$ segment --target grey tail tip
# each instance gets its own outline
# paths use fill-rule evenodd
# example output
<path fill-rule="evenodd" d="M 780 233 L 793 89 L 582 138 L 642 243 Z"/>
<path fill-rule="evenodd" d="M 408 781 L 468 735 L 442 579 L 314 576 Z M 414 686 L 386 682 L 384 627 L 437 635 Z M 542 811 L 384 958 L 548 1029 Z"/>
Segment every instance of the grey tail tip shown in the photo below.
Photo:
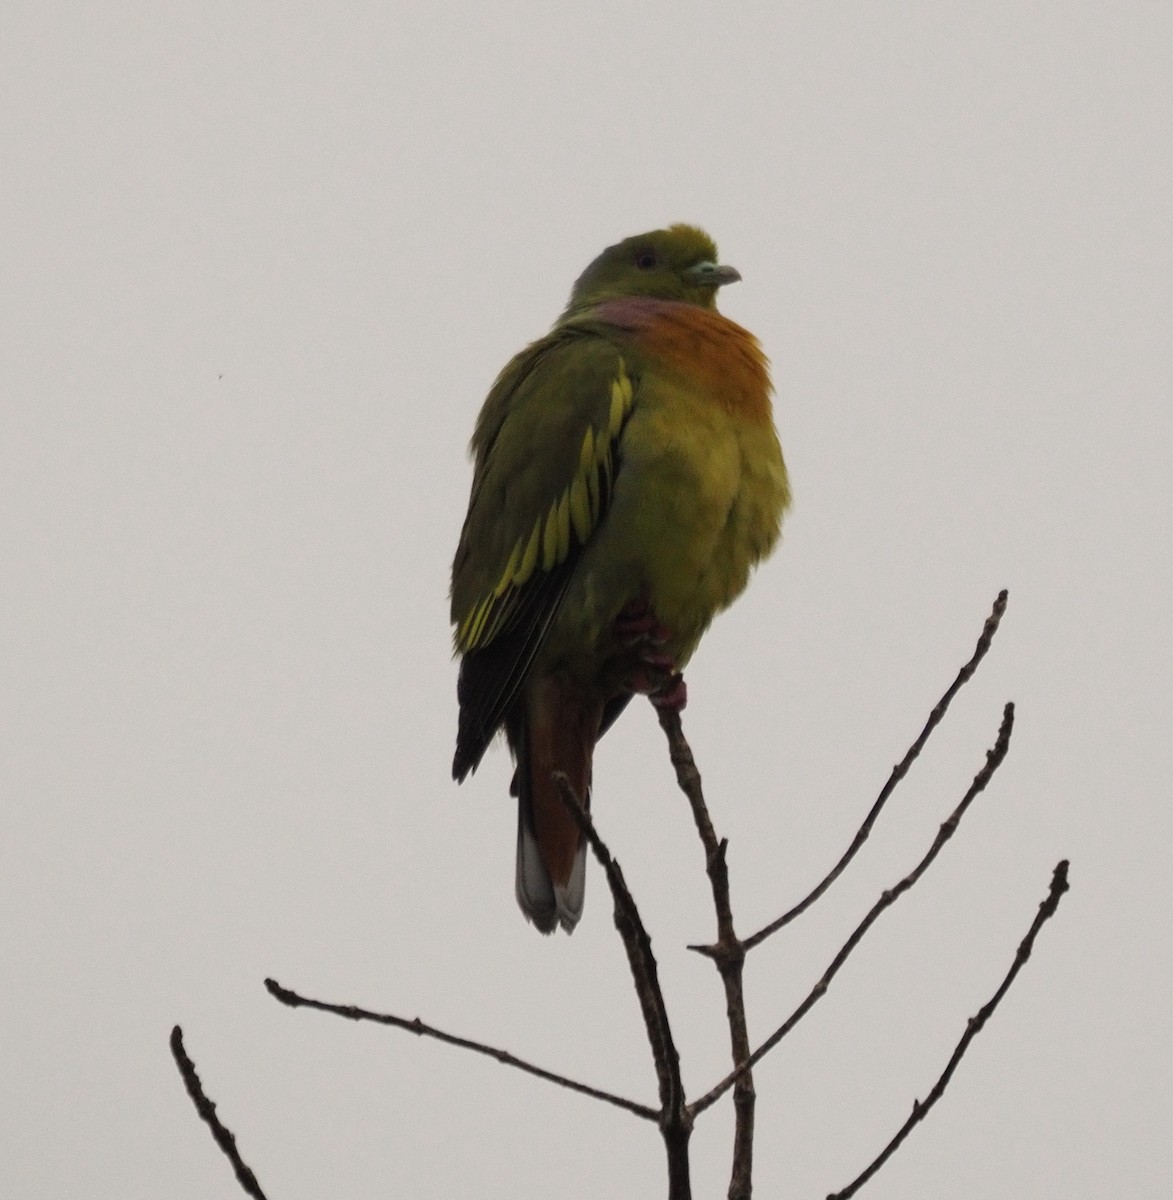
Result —
<path fill-rule="evenodd" d="M 525 917 L 543 934 L 550 935 L 559 927 L 572 934 L 583 912 L 585 888 L 586 850 L 585 842 L 579 848 L 570 877 L 564 885 L 554 885 L 543 862 L 537 841 L 524 816 L 524 805 L 519 805 L 519 816 L 515 887 L 516 899 Z"/>
<path fill-rule="evenodd" d="M 555 907 L 540 910 L 522 905 L 522 911 L 527 920 L 541 933 L 546 936 L 552 936 L 560 928 L 570 935 L 575 931 L 581 914 L 569 914 Z"/>
<path fill-rule="evenodd" d="M 552 936 L 556 931 L 559 924 L 557 911 L 553 907 L 540 909 L 522 904 L 521 908 L 524 916 L 539 932 L 546 936 Z"/>
<path fill-rule="evenodd" d="M 559 928 L 572 935 L 581 918 L 583 909 L 582 902 L 581 881 L 577 898 L 577 907 L 574 906 L 574 893 L 568 889 L 552 886 L 547 877 L 540 888 L 527 887 L 519 875 L 516 898 L 526 920 L 545 936 L 552 936 Z"/>

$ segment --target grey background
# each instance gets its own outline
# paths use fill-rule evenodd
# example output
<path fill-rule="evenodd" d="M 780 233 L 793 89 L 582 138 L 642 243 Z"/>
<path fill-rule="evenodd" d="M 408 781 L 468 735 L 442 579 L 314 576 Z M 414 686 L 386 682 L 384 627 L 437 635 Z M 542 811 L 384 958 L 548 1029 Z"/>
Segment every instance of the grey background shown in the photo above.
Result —
<path fill-rule="evenodd" d="M 805 921 L 757 952 L 747 971 L 752 1031 L 763 1037 L 805 992 L 868 904 L 916 860 L 983 760 L 1006 698 L 1020 706 L 1011 759 L 929 878 L 878 927 L 817 1010 L 758 1072 L 759 1193 L 815 1197 L 846 1183 L 895 1130 L 1002 975 L 1060 856 L 1071 856 L 1073 889 L 1011 996 L 966 1060 L 944 1102 L 867 1194 L 983 1197 L 1161 1195 L 1170 1179 L 1170 481 L 1170 140 L 1173 10 L 1166 4 L 346 5 L 10 3 L 0 19 L 3 105 L 0 471 L 2 729 L 0 1174 L 11 1197 L 231 1197 L 240 1193 L 181 1089 L 166 1046 L 176 1023 L 270 1197 L 660 1195 L 664 1172 L 655 1131 L 621 1114 L 431 1043 L 277 1006 L 260 987 L 265 974 L 313 995 L 422 1017 L 650 1102 L 655 1084 L 600 875 L 592 867 L 585 920 L 574 937 L 545 941 L 524 925 L 511 897 L 514 819 L 502 749 L 459 791 L 447 777 L 456 718 L 445 578 L 468 494 L 464 448 L 482 395 L 506 358 L 554 320 L 579 269 L 612 240 L 678 219 L 703 224 L 745 279 L 722 296 L 724 311 L 759 334 L 774 362 L 778 420 L 797 496 L 781 550 L 709 636 L 692 667 L 686 722 L 729 853 L 740 927 L 754 929 L 804 892 L 834 859 L 973 642 L 998 588 L 1011 588 L 1011 610 L 990 658 L 841 886 Z M 727 1069 L 720 992 L 712 968 L 682 948 L 712 932 L 699 852 L 649 707 L 637 705 L 599 750 L 595 809 L 651 926 L 692 1092 Z M 723 1194 L 731 1114 L 726 1103 L 703 1119 L 694 1140 L 697 1196 Z"/>

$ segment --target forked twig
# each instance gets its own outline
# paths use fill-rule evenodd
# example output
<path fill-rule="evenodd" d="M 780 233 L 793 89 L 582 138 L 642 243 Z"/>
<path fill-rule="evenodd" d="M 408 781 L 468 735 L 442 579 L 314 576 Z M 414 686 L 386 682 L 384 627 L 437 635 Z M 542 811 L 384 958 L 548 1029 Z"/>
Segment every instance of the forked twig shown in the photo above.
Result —
<path fill-rule="evenodd" d="M 563 774 L 554 777 L 563 801 L 603 867 L 614 902 L 614 921 L 623 941 L 652 1051 L 661 1102 L 657 1109 L 542 1068 L 501 1049 L 437 1029 L 419 1020 L 303 997 L 268 978 L 264 984 L 272 996 L 289 1007 L 308 1007 L 347 1018 L 390 1026 L 465 1049 L 659 1124 L 668 1162 L 669 1200 L 690 1200 L 688 1143 L 696 1117 L 732 1088 L 736 1120 L 729 1200 L 749 1200 L 751 1183 L 755 1101 L 752 1068 L 790 1032 L 828 990 L 828 986 L 882 912 L 919 881 L 1007 755 L 1014 719 L 1014 705 L 1006 704 L 996 741 L 961 801 L 939 829 L 929 849 L 909 874 L 882 894 L 854 930 L 800 1006 L 751 1053 L 744 1004 L 743 976 L 745 953 L 806 911 L 839 877 L 867 839 L 883 807 L 989 649 L 1006 608 L 1007 592 L 999 593 L 974 652 L 930 714 L 921 733 L 892 772 L 846 852 L 824 879 L 799 903 L 748 939 L 738 939 L 734 928 L 724 839 L 718 838 L 704 799 L 701 778 L 676 711 L 656 706 L 680 789 L 687 797 L 704 850 L 716 915 L 717 940 L 711 945 L 689 947 L 713 959 L 724 983 L 734 1070 L 691 1105 L 686 1102 L 679 1062 L 649 936 L 620 868 L 599 835 L 588 812 Z M 827 1200 L 847 1200 L 883 1166 L 942 1095 L 969 1046 L 1000 1003 L 1032 951 L 1039 929 L 1050 919 L 1067 887 L 1067 861 L 1056 866 L 1050 891 L 997 992 L 970 1021 L 942 1074 L 924 1102 L 917 1101 L 908 1120 L 859 1177 Z M 172 1051 L 190 1095 L 249 1197 L 265 1200 L 254 1174 L 240 1158 L 233 1135 L 220 1122 L 183 1047 L 179 1026 L 171 1034 Z"/>
<path fill-rule="evenodd" d="M 193 1062 L 186 1052 L 181 1027 L 176 1024 L 170 1035 L 171 1051 L 187 1090 L 199 1115 L 209 1127 L 217 1144 L 234 1169 L 236 1177 L 245 1193 L 256 1200 L 267 1200 L 252 1170 L 242 1159 L 237 1149 L 235 1137 L 220 1120 L 216 1113 L 216 1106 L 205 1093 Z"/>
<path fill-rule="evenodd" d="M 918 881 L 936 858 L 945 844 L 953 835 L 971 803 L 985 788 L 1008 752 L 1014 716 L 1014 705 L 1009 703 L 1004 708 L 1003 719 L 994 745 L 987 753 L 987 762 L 977 774 L 958 805 L 942 825 L 927 852 L 909 874 L 882 894 L 855 929 L 809 994 L 786 1020 L 739 1066 L 708 1092 L 690 1105 L 694 1117 L 710 1106 L 734 1084 L 741 1073 L 752 1068 L 789 1033 L 826 992 L 833 978 L 879 916 Z"/>
<path fill-rule="evenodd" d="M 894 1137 L 860 1175 L 843 1189 L 828 1196 L 827 1200 L 848 1200 L 880 1169 L 942 1096 L 964 1054 L 1005 996 L 1018 973 L 1031 955 L 1036 937 L 1044 924 L 1054 915 L 1062 896 L 1069 888 L 1067 877 L 1069 862 L 1063 859 L 1055 866 L 1048 894 L 1039 907 L 1039 911 L 1019 946 L 1009 971 L 992 997 L 967 1024 L 966 1029 L 942 1073 L 924 1101 L 914 1101 L 912 1113 Z"/>
<path fill-rule="evenodd" d="M 715 945 L 689 947 L 715 960 L 725 993 L 732 1062 L 735 1066 L 749 1058 L 750 1045 L 745 1007 L 743 981 L 745 949 L 734 928 L 726 853 L 728 842 L 717 837 L 703 794 L 701 777 L 689 744 L 684 735 L 679 712 L 666 706 L 656 706 L 659 721 L 668 741 L 670 758 L 676 773 L 678 786 L 688 799 L 705 854 L 706 868 L 712 891 L 718 934 Z M 730 1200 L 748 1200 L 752 1190 L 753 1147 L 756 1094 L 751 1070 L 745 1070 L 736 1079 L 733 1096 L 735 1123 L 730 1183 L 727 1195 Z"/>
<path fill-rule="evenodd" d="M 427 1037 L 492 1058 L 500 1063 L 628 1111 L 644 1119 L 655 1121 L 659 1119 L 659 1111 L 617 1095 L 591 1086 L 540 1067 L 505 1051 L 474 1040 L 451 1034 L 426 1024 L 418 1018 L 408 1019 L 391 1014 L 374 1012 L 352 1005 L 339 1005 L 304 997 L 284 987 L 271 978 L 266 978 L 265 987 L 274 998 L 291 1008 L 306 1007 L 357 1021 L 366 1021 L 402 1029 L 418 1036 Z"/>
<path fill-rule="evenodd" d="M 744 941 L 744 948 L 748 952 L 810 908 L 838 878 L 866 841 L 879 815 L 895 788 L 908 772 L 934 730 L 944 717 L 955 695 L 969 680 L 988 651 L 1007 607 L 1008 593 L 1004 588 L 997 596 L 990 614 L 987 618 L 973 654 L 934 708 L 920 734 L 893 770 L 847 850 L 833 868 L 808 895 L 786 912 Z"/>

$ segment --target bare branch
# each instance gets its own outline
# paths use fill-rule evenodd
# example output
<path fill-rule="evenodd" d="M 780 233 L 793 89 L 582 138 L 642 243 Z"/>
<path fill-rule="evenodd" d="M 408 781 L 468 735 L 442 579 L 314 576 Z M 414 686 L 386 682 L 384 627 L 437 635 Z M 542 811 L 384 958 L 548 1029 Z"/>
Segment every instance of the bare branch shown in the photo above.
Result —
<path fill-rule="evenodd" d="M 881 811 L 897 785 L 907 773 L 936 727 L 941 722 L 957 692 L 967 683 L 988 651 L 1007 607 L 1008 593 L 1004 588 L 996 598 L 972 657 L 960 670 L 954 681 L 931 712 L 924 727 L 903 758 L 895 767 L 844 855 L 826 876 L 807 896 L 777 919 L 744 941 L 744 950 L 749 951 L 799 916 L 818 900 L 842 873 L 866 841 Z"/>
<path fill-rule="evenodd" d="M 216 1113 L 216 1105 L 205 1094 L 193 1062 L 187 1054 L 184 1045 L 181 1027 L 176 1025 L 171 1032 L 170 1041 L 171 1051 L 186 1087 L 199 1115 L 209 1127 L 218 1146 L 229 1161 L 244 1192 L 255 1200 L 267 1200 L 253 1172 L 242 1159 L 236 1147 L 235 1137 L 220 1120 Z"/>
<path fill-rule="evenodd" d="M 1067 876 L 1069 863 L 1063 859 L 1054 869 L 1048 895 L 1039 906 L 1039 911 L 1026 935 L 1020 944 L 1008 973 L 992 997 L 967 1024 L 966 1029 L 941 1075 L 924 1101 L 914 1101 L 911 1115 L 885 1148 L 861 1174 L 845 1188 L 828 1196 L 828 1200 L 848 1200 L 880 1169 L 902 1144 L 916 1124 L 923 1120 L 929 1111 L 942 1096 L 963 1056 L 1008 991 L 1022 967 L 1031 955 L 1036 937 L 1044 924 L 1054 915 L 1062 896 L 1069 888 Z"/>
<path fill-rule="evenodd" d="M 426 1024 L 418 1018 L 408 1019 L 393 1015 L 373 1012 L 353 1005 L 339 1005 L 304 997 L 284 987 L 271 978 L 266 978 L 265 987 L 274 998 L 292 1008 L 304 1007 L 330 1013 L 355 1021 L 367 1021 L 399 1028 L 419 1036 L 431 1037 L 442 1042 L 492 1058 L 498 1062 L 625 1110 L 647 1120 L 657 1121 L 660 1115 L 656 1110 L 623 1097 L 591 1086 L 547 1070 L 521 1059 L 506 1051 L 469 1039 L 450 1034 Z"/>
<path fill-rule="evenodd" d="M 659 721 L 668 741 L 670 760 L 675 770 L 678 786 L 689 802 L 706 857 L 706 869 L 712 889 L 720 939 L 736 944 L 735 953 L 740 953 L 740 942 L 733 935 L 732 915 L 725 855 L 726 841 L 718 839 L 704 799 L 701 777 L 689 744 L 684 736 L 680 713 L 668 707 L 654 704 Z M 693 946 L 689 948 L 710 957 L 718 958 L 721 952 L 718 946 Z"/>
<path fill-rule="evenodd" d="M 661 1106 L 659 1122 L 666 1149 L 669 1180 L 669 1200 L 688 1200 L 691 1195 L 689 1175 L 688 1144 L 692 1128 L 692 1118 L 686 1105 L 678 1052 L 675 1046 L 649 936 L 619 866 L 600 837 L 588 812 L 575 793 L 566 776 L 559 772 L 554 777 L 564 803 L 588 841 L 596 858 L 604 869 L 614 902 L 614 922 L 623 942 L 641 1009 L 659 1083 Z"/>
<path fill-rule="evenodd" d="M 1006 704 L 997 737 L 970 786 L 914 868 L 880 896 L 857 925 L 804 1000 L 770 1036 L 751 1052 L 745 1008 L 743 977 L 746 953 L 809 909 L 835 882 L 862 847 L 893 791 L 909 771 L 958 692 L 972 677 L 990 648 L 1009 599 L 1005 589 L 997 597 L 972 656 L 933 709 L 920 734 L 894 769 L 844 854 L 818 885 L 796 905 L 746 940 L 736 935 L 731 902 L 726 840 L 717 836 L 703 793 L 702 782 L 678 712 L 670 703 L 655 704 L 679 787 L 688 800 L 704 853 L 717 924 L 716 942 L 688 947 L 714 961 L 724 985 L 733 1069 L 717 1085 L 691 1104 L 687 1103 L 680 1066 L 650 938 L 622 872 L 565 775 L 554 772 L 553 779 L 565 804 L 604 870 L 614 903 L 614 922 L 626 952 L 657 1074 L 660 1105 L 654 1108 L 542 1068 L 501 1049 L 432 1027 L 421 1020 L 303 997 L 269 978 L 264 983 L 270 994 L 285 1006 L 312 1008 L 352 1020 L 387 1025 L 488 1057 L 503 1064 L 657 1123 L 666 1148 L 670 1200 L 691 1200 L 689 1141 L 696 1118 L 732 1089 L 736 1122 L 728 1200 L 750 1200 L 756 1096 L 752 1070 L 811 1010 L 878 918 L 921 879 L 1007 756 L 1014 723 L 1014 704 Z M 1068 890 L 1066 859 L 1055 867 L 1049 892 L 996 993 L 968 1022 L 963 1036 L 925 1101 L 914 1101 L 911 1116 L 857 1179 L 827 1200 L 847 1200 L 881 1169 L 945 1092 L 964 1054 L 1000 1003 L 1030 955 L 1041 927 L 1055 914 L 1062 894 Z M 255 1176 L 237 1152 L 234 1136 L 220 1121 L 183 1046 L 181 1029 L 176 1025 L 171 1036 L 172 1053 L 197 1110 L 234 1169 L 239 1184 L 253 1200 L 266 1200 Z"/>
<path fill-rule="evenodd" d="M 732 1061 L 735 1067 L 749 1058 L 750 1046 L 744 999 L 743 975 L 745 952 L 733 924 L 726 853 L 728 841 L 718 839 L 704 799 L 701 779 L 689 744 L 684 735 L 679 711 L 656 705 L 657 714 L 668 741 L 670 756 L 680 789 L 688 799 L 705 853 L 707 873 L 712 890 L 718 933 L 718 941 L 712 946 L 690 947 L 713 959 L 720 974 L 725 993 Z M 727 1195 L 730 1200 L 749 1200 L 752 1188 L 753 1143 L 756 1096 L 751 1070 L 740 1073 L 734 1085 L 735 1130 L 730 1183 Z"/>
<path fill-rule="evenodd" d="M 786 1021 L 743 1063 L 712 1089 L 690 1105 L 694 1117 L 711 1105 L 733 1085 L 740 1074 L 754 1066 L 789 1033 L 826 992 L 833 978 L 879 916 L 920 879 L 955 832 L 962 818 L 972 802 L 985 788 L 1008 752 L 1014 717 L 1014 704 L 1008 703 L 1004 709 L 1003 718 L 994 746 L 988 751 L 986 764 L 977 774 L 959 804 L 941 826 L 930 848 L 912 871 L 894 886 L 883 893 L 856 928 L 813 989 Z"/>

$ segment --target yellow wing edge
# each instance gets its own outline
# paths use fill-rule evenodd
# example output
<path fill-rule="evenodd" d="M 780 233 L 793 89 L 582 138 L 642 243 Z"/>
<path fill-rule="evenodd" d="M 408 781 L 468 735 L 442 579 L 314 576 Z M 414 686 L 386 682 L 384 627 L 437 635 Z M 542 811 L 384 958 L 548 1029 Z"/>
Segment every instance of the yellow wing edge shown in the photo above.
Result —
<path fill-rule="evenodd" d="M 593 426 L 586 427 L 574 478 L 544 513 L 537 516 L 531 528 L 516 541 L 495 586 L 478 601 L 458 627 L 455 640 L 458 653 L 465 653 L 488 645 L 500 631 L 512 611 L 519 590 L 530 581 L 537 569 L 547 573 L 567 560 L 573 546 L 585 544 L 600 521 L 610 496 L 614 473 L 614 452 L 634 403 L 634 385 L 621 357 L 610 390 L 610 404 L 606 430 L 597 434 Z"/>

